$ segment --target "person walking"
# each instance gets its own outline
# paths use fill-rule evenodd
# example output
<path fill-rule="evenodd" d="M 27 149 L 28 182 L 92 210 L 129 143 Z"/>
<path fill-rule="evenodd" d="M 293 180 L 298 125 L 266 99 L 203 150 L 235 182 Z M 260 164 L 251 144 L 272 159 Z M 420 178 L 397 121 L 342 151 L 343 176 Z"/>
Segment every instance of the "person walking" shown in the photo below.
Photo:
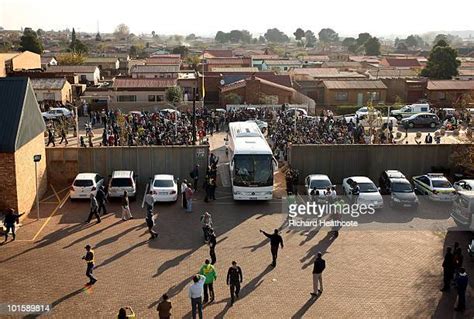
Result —
<path fill-rule="evenodd" d="M 147 211 L 145 219 L 146 224 L 148 228 L 148 230 L 150 234 L 151 235 L 150 240 L 154 239 L 158 237 L 158 233 L 153 230 L 155 223 L 156 217 L 153 213 L 153 206 L 154 202 L 151 190 L 145 197 L 145 200 Z"/>
<path fill-rule="evenodd" d="M 100 223 L 101 221 L 100 217 L 98 213 L 98 203 L 96 198 L 92 192 L 90 195 L 90 212 L 86 221 L 86 223 L 89 223 L 91 220 L 93 216 L 95 216 L 97 220 L 97 223 Z"/>
<path fill-rule="evenodd" d="M 191 170 L 190 177 L 192 178 L 193 182 L 193 188 L 197 193 L 198 187 L 197 189 L 199 177 L 199 166 L 197 163 L 192 171 Z"/>
<path fill-rule="evenodd" d="M 60 143 L 61 145 L 64 140 L 66 147 L 68 144 L 67 135 L 65 129 L 63 128 L 61 128 L 61 133 L 60 131 L 61 137 L 61 139 L 59 145 Z"/>
<path fill-rule="evenodd" d="M 191 286 L 189 288 L 189 298 L 191 299 L 192 311 L 192 319 L 196 319 L 196 314 L 198 314 L 199 318 L 200 319 L 204 318 L 203 317 L 202 310 L 202 303 L 203 287 L 205 283 L 206 279 L 206 277 L 200 274 L 196 274 L 193 278 L 193 282 Z"/>
<path fill-rule="evenodd" d="M 96 198 L 98 205 L 98 209 L 97 211 L 100 216 L 101 210 L 103 215 L 107 214 L 107 210 L 105 204 L 107 201 L 107 197 L 104 186 L 100 186 L 98 190 L 97 191 Z"/>
<path fill-rule="evenodd" d="M 127 191 L 124 191 L 124 194 L 122 198 L 122 220 L 125 221 L 129 219 L 133 219 L 133 217 L 130 211 L 128 194 Z"/>
<path fill-rule="evenodd" d="M 322 253 L 318 251 L 317 257 L 314 263 L 313 272 L 313 292 L 310 294 L 315 297 L 322 293 L 323 291 L 323 283 L 322 274 L 326 266 L 325 260 L 323 259 L 322 258 Z"/>
<path fill-rule="evenodd" d="M 214 266 L 217 260 L 217 259 L 215 251 L 215 248 L 217 244 L 216 235 L 213 229 L 211 228 L 209 235 L 209 242 L 210 252 L 211 264 Z"/>
<path fill-rule="evenodd" d="M 467 274 L 465 270 L 462 266 L 459 270 L 459 274 L 456 280 L 457 289 L 458 297 L 458 303 L 456 309 L 455 307 L 455 311 L 464 311 L 466 306 L 465 303 L 466 291 L 468 284 L 469 279 Z"/>
<path fill-rule="evenodd" d="M 204 237 L 204 243 L 208 243 L 209 241 L 209 234 L 211 229 L 212 231 L 212 217 L 210 213 L 209 212 L 205 212 L 200 218 L 202 228 Z"/>
<path fill-rule="evenodd" d="M 188 183 L 186 179 L 184 179 L 181 184 L 181 188 L 182 202 L 182 206 L 186 211 L 187 207 L 186 193 L 187 185 Z"/>
<path fill-rule="evenodd" d="M 214 282 L 217 278 L 217 273 L 213 265 L 211 264 L 209 259 L 205 259 L 205 263 L 201 268 L 198 274 L 204 275 L 206 279 L 205 278 L 204 289 L 204 298 L 203 302 L 205 303 L 214 301 L 215 297 L 213 285 Z M 210 301 L 209 299 L 210 296 Z"/>
<path fill-rule="evenodd" d="M 272 256 L 272 261 L 271 265 L 276 268 L 276 262 L 278 255 L 278 250 L 280 245 L 283 250 L 284 245 L 283 244 L 283 240 L 279 233 L 278 229 L 275 229 L 273 234 L 269 234 L 262 230 L 259 231 L 264 234 L 266 237 L 270 239 L 271 252 Z"/>
<path fill-rule="evenodd" d="M 15 227 L 15 223 L 19 225 L 19 219 L 24 213 L 18 214 L 20 213 L 16 213 L 14 209 L 10 208 L 6 213 L 4 219 L 5 230 L 4 235 L 5 237 L 4 242 L 5 244 L 8 240 L 8 235 L 11 230 L 12 234 L 12 241 L 16 240 Z"/>
<path fill-rule="evenodd" d="M 157 307 L 158 315 L 159 315 L 159 319 L 167 319 L 171 318 L 171 313 L 172 305 L 170 301 L 169 302 L 169 297 L 165 292 L 162 297 L 160 302 Z"/>
<path fill-rule="evenodd" d="M 450 285 L 451 281 L 453 278 L 455 265 L 454 260 L 454 254 L 453 256 L 451 247 L 448 247 L 446 251 L 442 265 L 443 269 L 443 287 L 441 290 L 442 292 L 446 292 L 450 290 Z"/>
<path fill-rule="evenodd" d="M 54 148 L 55 146 L 55 141 L 54 132 L 52 128 L 48 128 L 47 132 L 48 134 L 48 141 L 46 146 L 49 146 L 52 142 Z"/>
<path fill-rule="evenodd" d="M 96 283 L 97 279 L 93 276 L 93 271 L 95 264 L 95 254 L 90 245 L 86 245 L 85 247 L 86 251 L 86 255 L 81 258 L 86 261 L 87 265 L 86 271 L 86 275 L 89 279 L 90 280 L 88 284 L 88 285 L 92 285 Z"/>
<path fill-rule="evenodd" d="M 194 193 L 193 189 L 192 189 L 190 184 L 188 184 L 185 192 L 186 202 L 186 211 L 190 213 L 192 212 L 192 198 Z"/>
<path fill-rule="evenodd" d="M 240 289 L 240 285 L 243 281 L 243 274 L 241 268 L 237 265 L 236 261 L 232 261 L 232 266 L 228 269 L 227 278 L 226 282 L 230 289 L 231 303 L 231 307 L 234 303 L 234 298 L 239 298 Z"/>

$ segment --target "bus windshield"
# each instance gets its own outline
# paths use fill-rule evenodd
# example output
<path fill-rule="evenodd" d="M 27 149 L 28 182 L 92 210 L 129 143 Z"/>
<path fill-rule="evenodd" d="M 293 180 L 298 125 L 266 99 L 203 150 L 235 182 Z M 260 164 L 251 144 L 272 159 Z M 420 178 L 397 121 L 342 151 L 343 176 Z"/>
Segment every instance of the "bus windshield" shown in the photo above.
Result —
<path fill-rule="evenodd" d="M 234 186 L 254 187 L 271 186 L 273 185 L 273 174 L 272 155 L 261 155 L 253 154 L 251 155 L 235 155 L 234 158 L 234 173 L 233 171 L 234 178 L 233 182 Z"/>

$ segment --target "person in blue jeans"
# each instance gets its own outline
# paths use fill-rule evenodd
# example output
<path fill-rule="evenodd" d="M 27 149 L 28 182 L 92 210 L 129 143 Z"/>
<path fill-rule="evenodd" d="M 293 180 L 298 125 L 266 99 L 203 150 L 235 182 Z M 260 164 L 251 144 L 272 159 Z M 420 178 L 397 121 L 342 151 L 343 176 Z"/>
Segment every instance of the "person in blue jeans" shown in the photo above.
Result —
<path fill-rule="evenodd" d="M 458 304 L 456 308 L 455 307 L 455 311 L 464 311 L 466 306 L 465 303 L 466 303 L 465 299 L 466 291 L 468 284 L 468 280 L 469 282 L 468 276 L 464 268 L 462 266 L 459 270 L 459 273 L 456 279 L 457 290 L 458 296 Z"/>
<path fill-rule="evenodd" d="M 191 286 L 189 288 L 189 298 L 191 299 L 192 311 L 192 319 L 196 319 L 196 315 L 198 315 L 200 319 L 204 318 L 203 317 L 202 310 L 202 301 L 203 289 L 206 278 L 204 275 L 196 274 L 193 278 L 193 282 Z"/>

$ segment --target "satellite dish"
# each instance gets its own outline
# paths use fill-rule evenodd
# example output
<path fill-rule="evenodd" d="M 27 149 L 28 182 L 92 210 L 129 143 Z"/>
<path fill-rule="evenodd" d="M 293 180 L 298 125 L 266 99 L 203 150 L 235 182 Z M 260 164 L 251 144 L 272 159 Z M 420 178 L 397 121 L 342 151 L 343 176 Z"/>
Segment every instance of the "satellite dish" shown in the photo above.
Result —
<path fill-rule="evenodd" d="M 225 83 L 224 79 L 221 79 L 220 81 L 220 85 L 224 85 Z"/>

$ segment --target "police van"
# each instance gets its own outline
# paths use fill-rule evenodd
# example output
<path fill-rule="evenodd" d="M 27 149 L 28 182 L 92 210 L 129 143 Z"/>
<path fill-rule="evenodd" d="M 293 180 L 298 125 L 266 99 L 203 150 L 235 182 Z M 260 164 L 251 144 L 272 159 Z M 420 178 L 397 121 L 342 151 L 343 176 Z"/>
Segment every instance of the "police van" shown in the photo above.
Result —
<path fill-rule="evenodd" d="M 474 232 L 474 191 L 459 191 L 455 200 L 453 204 L 451 216 L 456 224 L 464 230 L 469 230 Z"/>
<path fill-rule="evenodd" d="M 456 191 L 452 185 L 442 173 L 429 173 L 425 175 L 415 176 L 412 179 L 415 189 L 420 194 L 428 196 L 431 200 L 435 201 L 448 202 L 453 201 L 456 197 Z"/>

